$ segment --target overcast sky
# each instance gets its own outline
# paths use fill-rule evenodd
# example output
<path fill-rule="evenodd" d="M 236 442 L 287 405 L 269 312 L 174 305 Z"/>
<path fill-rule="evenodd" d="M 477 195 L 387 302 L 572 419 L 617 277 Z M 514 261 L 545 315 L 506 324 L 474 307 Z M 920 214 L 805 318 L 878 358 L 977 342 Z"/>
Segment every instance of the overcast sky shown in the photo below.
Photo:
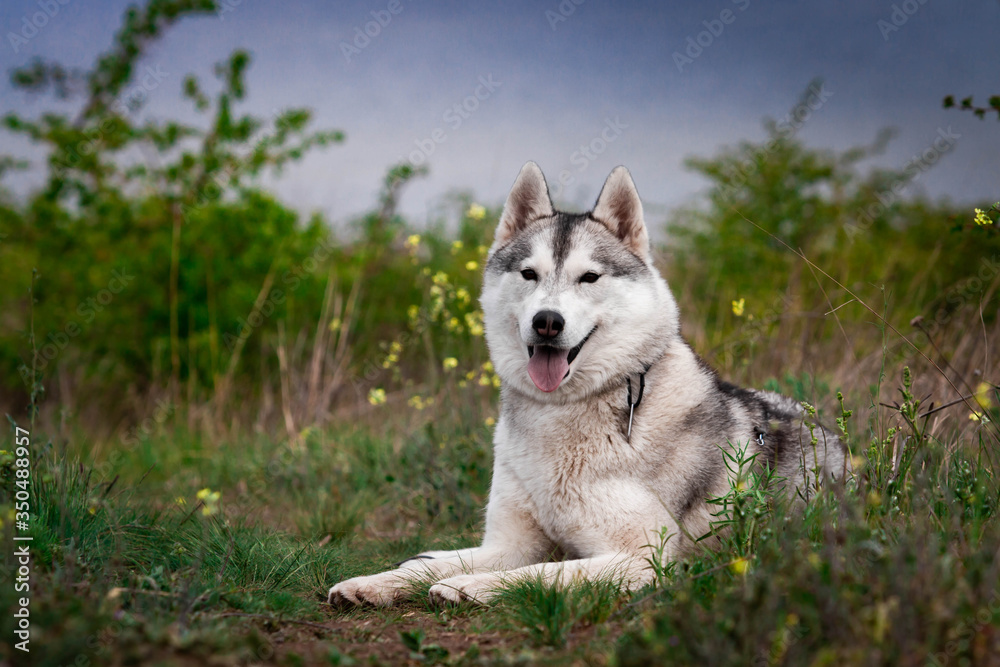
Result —
<path fill-rule="evenodd" d="M 342 129 L 347 142 L 313 154 L 274 184 L 283 199 L 306 213 L 317 209 L 337 225 L 373 206 L 385 168 L 401 159 L 426 160 L 431 175 L 407 189 L 400 209 L 419 225 L 429 220 L 447 192 L 464 189 L 486 204 L 501 204 L 520 166 L 529 158 L 539 162 L 555 191 L 560 171 L 569 182 L 556 199 L 570 205 L 590 206 L 608 172 L 617 164 L 627 165 L 651 214 L 662 217 L 669 208 L 696 202 L 707 183 L 682 167 L 687 155 L 711 156 L 723 146 L 763 137 L 762 117 L 784 117 L 813 78 L 824 78 L 827 99 L 807 120 L 799 133 L 809 146 L 840 149 L 871 141 L 881 127 L 897 127 L 899 135 L 876 164 L 898 168 L 931 145 L 941 129 L 960 135 L 954 147 L 912 187 L 965 203 L 1000 197 L 1000 122 L 940 108 L 943 95 L 975 95 L 979 103 L 1000 92 L 1000 7 L 998 0 L 848 0 L 820 3 L 736 0 L 617 3 L 599 0 L 506 1 L 487 3 L 369 0 L 290 2 L 225 0 L 227 11 L 182 21 L 152 48 L 143 62 L 162 78 L 139 113 L 158 118 L 191 117 L 179 89 L 187 72 L 211 81 L 212 65 L 239 47 L 253 53 L 246 109 L 267 116 L 280 107 L 311 106 L 318 127 Z M 110 45 L 126 1 L 5 0 L 0 7 L 0 66 L 5 72 L 38 57 L 86 68 Z M 15 110 L 32 117 L 53 106 L 51 99 L 14 91 L 5 78 L 0 90 L 0 112 Z M 0 131 L 0 152 L 35 156 L 24 143 Z M 23 176 L 8 182 L 22 193 L 33 181 Z M 43 23 L 34 35 L 25 22 Z"/>

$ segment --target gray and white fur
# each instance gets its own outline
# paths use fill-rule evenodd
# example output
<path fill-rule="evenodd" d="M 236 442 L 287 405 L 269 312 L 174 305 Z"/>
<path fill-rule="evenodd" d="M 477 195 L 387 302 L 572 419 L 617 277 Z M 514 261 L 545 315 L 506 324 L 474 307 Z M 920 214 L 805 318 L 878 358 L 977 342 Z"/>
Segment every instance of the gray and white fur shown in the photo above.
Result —
<path fill-rule="evenodd" d="M 578 214 L 555 211 L 540 167 L 529 161 L 522 169 L 509 194 L 486 265 L 481 301 L 491 360 L 502 381 L 501 410 L 494 437 L 494 468 L 482 546 L 454 551 L 427 552 L 402 563 L 397 569 L 341 582 L 329 590 L 330 603 L 387 605 L 408 595 L 415 580 L 431 578 L 430 596 L 437 602 L 488 601 L 507 583 L 526 576 L 564 584 L 583 579 L 616 578 L 632 589 L 653 579 L 649 562 L 661 528 L 671 534 L 662 557 L 676 559 L 691 551 L 694 539 L 708 533 L 712 519 L 706 499 L 726 494 L 732 480 L 723 458 L 723 448 L 744 447 L 783 478 L 789 495 L 813 487 L 817 469 L 823 477 L 842 477 L 850 464 L 844 446 L 833 434 L 816 425 L 814 446 L 799 403 L 774 393 L 742 389 L 725 382 L 693 352 L 680 333 L 677 304 L 653 263 L 641 203 L 629 172 L 621 166 L 611 172 L 592 212 Z M 635 404 L 642 383 L 641 401 L 630 418 L 629 395 Z"/>

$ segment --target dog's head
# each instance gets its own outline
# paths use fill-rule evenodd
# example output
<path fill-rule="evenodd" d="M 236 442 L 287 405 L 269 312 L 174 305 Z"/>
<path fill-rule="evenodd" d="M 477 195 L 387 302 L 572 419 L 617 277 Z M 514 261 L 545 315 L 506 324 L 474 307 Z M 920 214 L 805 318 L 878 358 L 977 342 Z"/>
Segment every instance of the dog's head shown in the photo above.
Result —
<path fill-rule="evenodd" d="M 543 174 L 534 162 L 526 163 L 508 195 L 486 266 L 482 299 L 487 339 L 495 368 L 507 386 L 548 401 L 562 402 L 594 393 L 655 361 L 678 332 L 677 307 L 666 285 L 651 263 L 648 235 L 638 194 L 626 168 L 620 166 L 611 172 L 592 211 L 581 215 L 554 210 Z"/>

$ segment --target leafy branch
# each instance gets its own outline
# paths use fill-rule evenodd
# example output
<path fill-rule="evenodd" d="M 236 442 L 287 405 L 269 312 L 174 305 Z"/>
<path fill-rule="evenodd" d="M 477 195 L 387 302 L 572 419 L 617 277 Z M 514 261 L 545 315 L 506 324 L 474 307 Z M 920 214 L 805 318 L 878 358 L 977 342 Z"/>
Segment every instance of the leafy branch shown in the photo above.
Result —
<path fill-rule="evenodd" d="M 996 113 L 998 121 L 1000 119 L 1000 94 L 989 97 L 988 106 L 976 106 L 973 101 L 973 96 L 966 97 L 959 102 L 957 108 L 964 111 L 970 111 L 980 119 L 984 119 L 987 113 Z M 956 107 L 955 96 L 949 95 L 943 99 L 943 107 L 947 109 Z"/>

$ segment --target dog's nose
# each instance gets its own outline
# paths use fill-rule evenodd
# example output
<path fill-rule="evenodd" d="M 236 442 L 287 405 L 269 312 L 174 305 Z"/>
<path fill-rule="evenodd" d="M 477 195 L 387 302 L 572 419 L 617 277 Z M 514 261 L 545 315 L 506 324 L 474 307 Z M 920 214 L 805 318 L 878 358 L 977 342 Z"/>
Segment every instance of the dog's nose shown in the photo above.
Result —
<path fill-rule="evenodd" d="M 557 312 L 550 310 L 544 310 L 537 313 L 534 317 L 532 323 L 533 329 L 541 336 L 545 338 L 554 338 L 560 334 L 564 327 L 565 321 L 563 317 Z"/>

